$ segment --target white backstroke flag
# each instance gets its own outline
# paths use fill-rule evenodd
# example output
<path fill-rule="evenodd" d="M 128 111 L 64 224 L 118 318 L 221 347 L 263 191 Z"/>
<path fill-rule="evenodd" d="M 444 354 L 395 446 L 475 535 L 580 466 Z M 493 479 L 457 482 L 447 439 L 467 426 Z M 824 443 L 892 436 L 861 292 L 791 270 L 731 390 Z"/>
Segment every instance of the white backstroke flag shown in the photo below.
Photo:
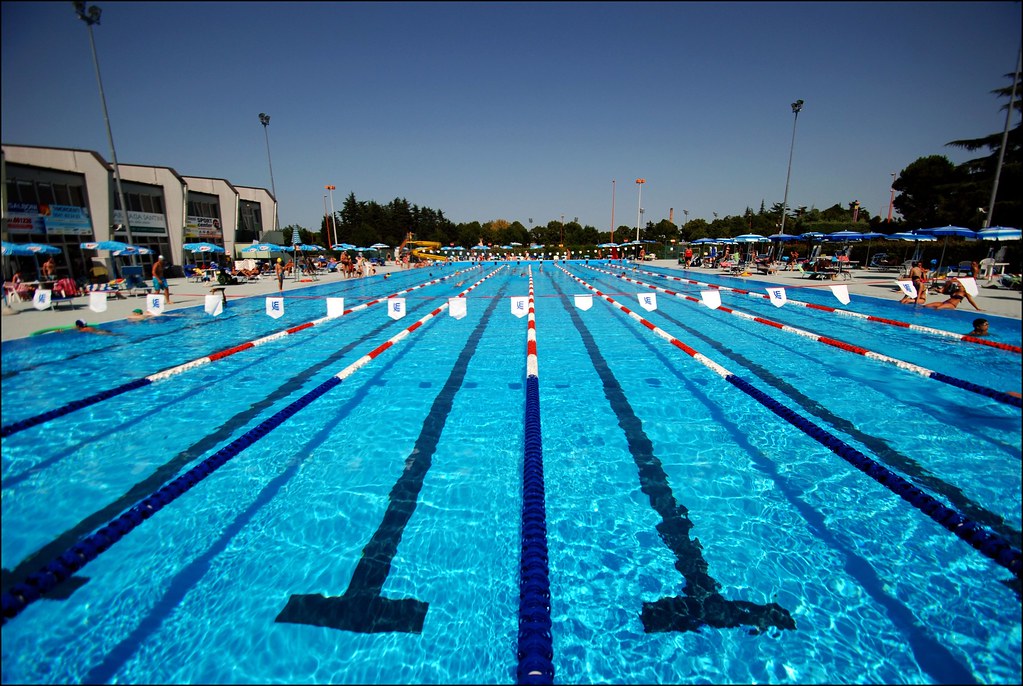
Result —
<path fill-rule="evenodd" d="M 393 320 L 397 320 L 405 316 L 406 312 L 405 302 L 405 298 L 391 298 L 387 300 L 388 314 Z"/>
<path fill-rule="evenodd" d="M 917 298 L 917 291 L 915 287 L 911 281 L 895 281 L 904 294 L 912 298 Z"/>
<path fill-rule="evenodd" d="M 89 292 L 90 299 L 89 306 L 89 310 L 99 313 L 107 310 L 107 294 L 104 292 Z"/>
<path fill-rule="evenodd" d="M 147 295 L 147 309 L 151 314 L 158 315 L 164 314 L 165 308 L 165 296 L 162 294 L 155 294 L 151 293 Z"/>
<path fill-rule="evenodd" d="M 272 318 L 277 319 L 281 317 L 284 313 L 284 301 L 283 297 L 266 297 L 266 314 Z"/>
<path fill-rule="evenodd" d="M 224 297 L 221 293 L 212 293 L 205 296 L 204 309 L 205 313 L 214 316 L 218 316 L 223 313 Z"/>
<path fill-rule="evenodd" d="M 525 316 L 528 312 L 528 296 L 516 296 L 511 298 L 511 312 L 518 318 Z"/>
<path fill-rule="evenodd" d="M 767 288 L 766 290 L 770 298 L 771 303 L 777 307 L 782 307 L 787 301 L 787 296 L 784 288 Z"/>
<path fill-rule="evenodd" d="M 721 304 L 720 292 L 717 290 L 709 290 L 707 291 L 702 291 L 701 294 L 702 303 L 711 309 L 717 309 Z"/>
<path fill-rule="evenodd" d="M 49 308 L 51 303 L 51 294 L 52 296 L 51 290 L 39 288 L 36 291 L 33 297 L 33 304 L 36 309 L 41 311 Z"/>
<path fill-rule="evenodd" d="M 849 304 L 850 298 L 847 285 L 831 285 L 830 288 L 837 299 L 843 304 Z"/>
<path fill-rule="evenodd" d="M 647 311 L 652 311 L 657 309 L 656 298 L 656 294 L 651 293 L 649 294 L 642 293 L 644 294 L 638 294 L 638 300 L 641 307 Z"/>
<path fill-rule="evenodd" d="M 341 317 L 344 312 L 344 298 L 334 297 L 326 297 L 327 311 L 327 318 L 334 318 Z"/>
<path fill-rule="evenodd" d="M 574 302 L 576 307 L 581 310 L 586 311 L 592 307 L 592 295 L 585 294 L 574 295 Z"/>
<path fill-rule="evenodd" d="M 453 297 L 448 300 L 450 316 L 456 319 L 461 319 L 465 317 L 467 312 L 466 305 L 466 299 L 463 297 Z"/>

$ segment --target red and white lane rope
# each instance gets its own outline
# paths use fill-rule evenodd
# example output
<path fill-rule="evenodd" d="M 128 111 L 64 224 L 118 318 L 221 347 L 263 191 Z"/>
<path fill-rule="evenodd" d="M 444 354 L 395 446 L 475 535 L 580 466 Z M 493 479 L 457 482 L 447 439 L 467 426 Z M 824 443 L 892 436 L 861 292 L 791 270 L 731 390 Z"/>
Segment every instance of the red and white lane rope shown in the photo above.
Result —
<path fill-rule="evenodd" d="M 556 265 L 566 274 L 656 334 L 704 365 L 779 417 L 783 419 L 909 503 L 917 509 L 1000 565 L 1011 571 L 1018 579 L 1023 575 L 1023 554 L 1002 536 L 985 528 L 952 508 L 948 507 L 901 476 L 790 409 L 751 384 L 670 335 L 560 266 Z"/>
<path fill-rule="evenodd" d="M 854 353 L 876 361 L 892 364 L 901 369 L 994 399 L 999 402 L 1016 407 L 1023 406 L 1019 397 L 957 378 L 902 360 L 836 339 L 828 337 L 720 305 L 717 309 L 736 316 L 781 330 L 808 338 L 817 342 L 848 352 Z M 701 300 L 691 296 L 666 289 L 621 275 L 589 266 L 589 268 L 629 282 L 699 304 Z M 566 271 L 574 279 L 592 289 L 588 284 Z"/>
<path fill-rule="evenodd" d="M 997 342 L 945 330 L 860 313 L 833 307 L 800 301 L 787 298 L 786 304 L 792 304 L 797 306 L 831 313 L 842 316 L 857 318 L 881 324 L 957 339 L 965 342 L 992 347 L 1020 354 L 1023 350 L 1020 346 Z M 639 269 L 634 267 L 633 271 L 652 276 L 701 286 L 718 290 L 733 292 L 757 298 L 770 299 L 769 295 L 737 288 L 733 288 Z M 617 265 L 621 270 L 626 268 Z"/>
<path fill-rule="evenodd" d="M 212 362 L 314 326 L 335 317 L 324 317 L 251 341 L 181 364 L 145 377 L 138 378 L 115 387 L 63 405 L 43 413 L 0 427 L 0 436 L 6 437 L 122 394 Z M 460 273 L 456 271 L 450 275 L 429 281 L 395 293 L 385 297 L 376 299 L 342 312 L 342 316 L 401 295 L 448 279 Z"/>
<path fill-rule="evenodd" d="M 335 377 L 344 380 L 360 368 L 370 362 L 386 350 L 402 340 L 424 324 L 441 313 L 450 306 L 446 301 L 441 305 L 408 327 L 386 341 L 339 372 Z M 462 297 L 477 287 L 485 281 L 500 272 L 505 267 L 501 266 L 453 297 Z"/>
<path fill-rule="evenodd" d="M 337 318 L 327 316 L 288 328 L 284 330 L 196 359 L 156 373 L 145 378 L 151 381 L 158 381 L 211 362 L 220 360 L 240 352 L 283 338 L 287 336 Z M 456 271 L 449 275 L 430 280 L 383 297 L 374 299 L 343 311 L 341 316 L 347 315 L 425 287 L 439 283 L 458 275 L 461 271 Z"/>

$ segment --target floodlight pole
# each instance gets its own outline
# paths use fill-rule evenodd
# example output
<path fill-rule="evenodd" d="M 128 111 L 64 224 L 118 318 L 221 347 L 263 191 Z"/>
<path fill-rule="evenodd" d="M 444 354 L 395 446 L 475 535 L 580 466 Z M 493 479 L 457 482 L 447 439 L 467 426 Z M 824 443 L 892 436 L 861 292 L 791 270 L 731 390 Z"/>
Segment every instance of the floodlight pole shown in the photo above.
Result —
<path fill-rule="evenodd" d="M 636 233 L 636 242 L 638 243 L 640 239 L 640 227 L 642 219 L 642 187 L 645 182 L 645 179 L 640 178 L 635 181 L 639 189 L 638 196 L 638 207 Z"/>
<path fill-rule="evenodd" d="M 982 223 L 982 229 L 989 228 L 993 213 L 1005 151 L 1008 143 L 1008 137 L 1010 129 L 1011 119 L 1014 109 L 1015 98 L 1021 70 L 1021 61 L 1023 61 L 1023 47 L 1018 54 L 1017 64 L 1010 99 L 1007 110 L 1005 126 L 1002 137 L 989 205 Z"/>
<path fill-rule="evenodd" d="M 128 244 L 133 244 L 133 237 L 131 231 L 127 205 L 123 191 L 117 158 L 102 81 L 92 26 L 100 23 L 101 9 L 94 5 L 87 8 L 85 1 L 74 1 L 73 5 L 77 15 L 87 26 L 90 43 L 97 79 L 107 134 L 112 156 L 115 182 L 123 217 L 127 240 Z M 129 255 L 130 262 L 134 265 L 134 256 Z"/>
<path fill-rule="evenodd" d="M 329 191 L 330 195 L 331 223 L 333 234 L 330 245 L 333 245 L 337 241 L 336 222 L 332 191 L 337 187 L 333 185 L 328 185 L 324 187 Z"/>
<path fill-rule="evenodd" d="M 784 195 L 783 200 L 782 212 L 779 235 L 784 235 L 784 231 L 787 205 L 787 199 L 793 155 L 797 120 L 804 101 L 800 99 L 791 104 L 792 111 L 794 115 L 792 138 L 790 146 L 790 154 Z"/>
<path fill-rule="evenodd" d="M 268 135 L 268 125 L 270 122 L 270 115 L 263 113 L 258 114 L 260 122 L 264 127 L 269 169 L 271 181 L 271 189 L 275 200 L 274 215 L 274 231 L 279 230 L 279 221 L 278 210 L 279 202 L 276 193 L 272 165 Z"/>

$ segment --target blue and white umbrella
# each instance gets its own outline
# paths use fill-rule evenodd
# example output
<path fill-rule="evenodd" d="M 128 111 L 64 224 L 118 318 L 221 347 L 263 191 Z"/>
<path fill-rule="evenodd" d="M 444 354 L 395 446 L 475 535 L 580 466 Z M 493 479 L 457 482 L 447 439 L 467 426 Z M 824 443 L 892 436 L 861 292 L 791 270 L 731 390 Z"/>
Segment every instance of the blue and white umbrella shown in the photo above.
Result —
<path fill-rule="evenodd" d="M 918 242 L 936 242 L 937 240 L 935 237 L 924 234 L 906 232 L 902 232 L 889 235 L 888 238 L 892 240 L 898 240 Z"/>
<path fill-rule="evenodd" d="M 389 245 L 381 243 L 376 243 L 372 245 L 369 247 L 376 249 L 386 249 L 390 247 Z"/>
<path fill-rule="evenodd" d="M 37 281 L 41 276 L 38 260 L 38 254 L 61 254 L 60 248 L 48 244 L 36 243 L 21 243 L 3 242 L 3 254 L 15 256 L 32 256 L 36 267 Z"/>
<path fill-rule="evenodd" d="M 781 233 L 767 236 L 771 241 L 785 241 L 798 240 L 801 238 L 794 234 L 779 234 Z"/>
<path fill-rule="evenodd" d="M 149 248 L 141 246 L 128 246 L 126 248 L 112 251 L 112 255 L 117 256 L 125 256 L 148 255 L 152 255 L 155 251 Z"/>
<path fill-rule="evenodd" d="M 263 252 L 267 252 L 280 251 L 284 249 L 284 246 L 271 243 L 257 243 L 241 250 L 242 253 Z"/>
<path fill-rule="evenodd" d="M 199 242 L 197 243 L 187 243 L 182 246 L 183 250 L 194 253 L 224 253 L 225 249 L 218 245 L 206 242 Z"/>
<path fill-rule="evenodd" d="M 976 239 L 977 233 L 968 228 L 949 225 L 944 227 L 921 229 L 918 230 L 919 233 L 935 236 L 944 236 L 945 238 L 937 271 L 940 272 L 943 266 L 943 260 L 949 236 L 955 236 Z"/>
<path fill-rule="evenodd" d="M 734 241 L 738 243 L 748 243 L 769 242 L 768 238 L 762 235 L 756 234 L 742 234 L 734 238 Z"/>
<path fill-rule="evenodd" d="M 838 231 L 826 235 L 824 238 L 826 241 L 843 242 L 857 241 L 862 240 L 863 234 L 859 232 L 849 231 Z"/>
<path fill-rule="evenodd" d="M 353 250 L 357 247 L 353 244 L 347 243 L 340 243 L 331 245 L 331 250 L 343 251 L 348 250 Z"/>
<path fill-rule="evenodd" d="M 983 240 L 1021 240 L 1021 230 L 1016 228 L 997 226 L 983 229 L 977 233 L 977 237 Z"/>
<path fill-rule="evenodd" d="M 126 243 L 113 240 L 106 240 L 108 241 L 88 242 L 79 243 L 82 249 L 89 249 L 115 251 L 128 249 L 136 247 Z"/>

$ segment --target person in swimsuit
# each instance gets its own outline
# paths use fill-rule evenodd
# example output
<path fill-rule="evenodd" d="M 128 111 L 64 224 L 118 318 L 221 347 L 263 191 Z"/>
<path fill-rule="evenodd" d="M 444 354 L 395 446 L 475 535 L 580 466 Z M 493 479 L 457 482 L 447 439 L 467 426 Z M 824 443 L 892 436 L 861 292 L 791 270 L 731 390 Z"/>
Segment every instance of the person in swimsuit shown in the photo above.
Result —
<path fill-rule="evenodd" d="M 978 318 L 973 321 L 973 330 L 966 335 L 976 337 L 987 337 L 989 334 L 989 323 L 987 319 L 983 318 Z"/>
<path fill-rule="evenodd" d="M 941 302 L 927 303 L 924 307 L 935 309 L 956 309 L 965 297 L 977 311 L 982 311 L 973 298 L 966 290 L 962 283 L 956 277 L 950 278 L 941 292 L 950 297 L 946 300 Z"/>
<path fill-rule="evenodd" d="M 909 277 L 919 295 L 926 295 L 926 279 L 927 271 L 924 269 L 922 261 L 916 261 L 909 273 Z"/>

